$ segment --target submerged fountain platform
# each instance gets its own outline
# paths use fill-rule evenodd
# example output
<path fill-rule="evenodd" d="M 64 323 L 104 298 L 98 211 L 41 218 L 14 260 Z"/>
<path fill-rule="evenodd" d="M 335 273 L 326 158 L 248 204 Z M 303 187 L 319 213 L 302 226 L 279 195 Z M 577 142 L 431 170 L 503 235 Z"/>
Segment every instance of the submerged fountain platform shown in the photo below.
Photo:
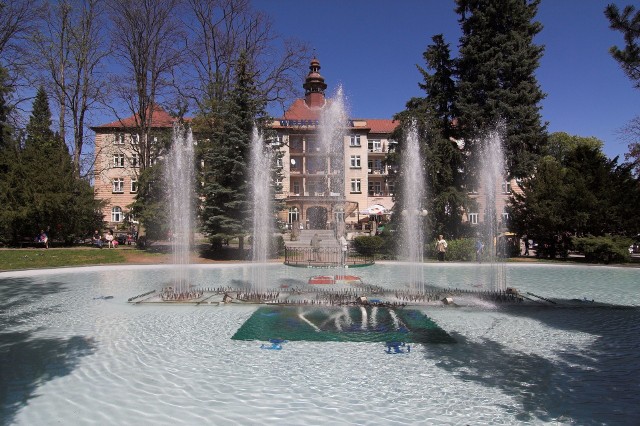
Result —
<path fill-rule="evenodd" d="M 409 309 L 395 309 L 367 306 L 339 308 L 313 307 L 282 307 L 264 306 L 255 311 L 252 315 L 238 330 L 232 337 L 233 340 L 269 340 L 275 337 L 290 341 L 338 342 L 387 342 L 391 341 L 419 343 L 455 343 L 454 339 L 425 314 L 417 310 Z"/>

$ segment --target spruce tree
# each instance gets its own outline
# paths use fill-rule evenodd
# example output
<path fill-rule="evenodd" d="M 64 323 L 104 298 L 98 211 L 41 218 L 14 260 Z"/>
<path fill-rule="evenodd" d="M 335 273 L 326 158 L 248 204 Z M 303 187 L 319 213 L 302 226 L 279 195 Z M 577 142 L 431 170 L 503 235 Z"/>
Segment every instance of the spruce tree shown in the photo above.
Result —
<path fill-rule="evenodd" d="M 5 228 L 4 237 L 17 244 L 23 238 L 34 238 L 41 230 L 48 231 L 50 238 L 62 239 L 69 242 L 87 233 L 102 220 L 98 213 L 99 203 L 95 201 L 92 188 L 87 181 L 76 178 L 74 173 L 72 159 L 64 143 L 51 129 L 51 114 L 46 93 L 40 87 L 34 101 L 31 115 L 26 128 L 26 139 L 23 146 L 15 145 L 5 183 L 7 191 L 4 196 L 2 215 Z"/>
<path fill-rule="evenodd" d="M 423 147 L 426 176 L 427 199 L 424 206 L 430 213 L 427 218 L 427 228 L 433 232 L 428 238 L 441 233 L 446 235 L 459 237 L 465 234 L 465 228 L 462 224 L 462 207 L 467 206 L 470 202 L 463 187 L 464 157 L 454 138 L 456 129 L 454 125 L 456 92 L 455 81 L 455 60 L 451 59 L 449 45 L 445 43 L 442 35 L 437 35 L 432 38 L 433 44 L 429 45 L 423 55 L 427 67 L 417 66 L 425 81 L 418 85 L 425 93 L 425 97 L 411 99 L 406 106 L 406 110 L 397 116 L 403 123 L 395 137 L 401 141 L 405 140 L 402 130 L 412 120 L 416 120 Z"/>
<path fill-rule="evenodd" d="M 249 218 L 248 162 L 253 125 L 263 115 L 263 106 L 258 100 L 255 82 L 246 55 L 242 54 L 238 63 L 234 88 L 216 111 L 214 118 L 206 118 L 201 121 L 212 123 L 209 140 L 205 144 L 203 156 L 204 169 L 203 174 L 204 179 L 202 219 L 203 229 L 215 247 L 219 247 L 223 241 L 238 237 L 241 250 L 248 229 L 247 222 Z"/>
<path fill-rule="evenodd" d="M 438 127 L 443 137 L 448 138 L 453 136 L 453 127 L 455 115 L 454 109 L 456 100 L 456 83 L 454 78 L 456 73 L 455 60 L 451 58 L 449 44 L 445 43 L 442 33 L 432 37 L 433 44 L 429 45 L 423 54 L 423 58 L 428 69 L 418 66 L 418 68 L 424 79 L 424 83 L 419 83 L 419 87 L 428 95 L 424 99 L 428 108 L 434 115 L 440 123 Z M 433 69 L 433 73 L 428 72 Z"/>
<path fill-rule="evenodd" d="M 503 120 L 506 125 L 505 144 L 504 149 L 510 176 L 523 177 L 532 173 L 536 159 L 545 143 L 546 133 L 540 114 L 540 102 L 544 97 L 535 75 L 544 48 L 534 44 L 533 39 L 542 29 L 541 23 L 534 21 L 540 0 L 456 0 L 462 32 L 458 65 L 459 80 L 456 107 L 458 111 L 462 134 L 469 150 L 476 156 L 480 147 L 478 143 L 486 133 L 492 130 Z"/>
<path fill-rule="evenodd" d="M 621 12 L 616 4 L 609 4 L 605 10 L 605 14 L 610 22 L 610 28 L 620 32 L 624 35 L 625 45 L 623 50 L 616 46 L 612 46 L 609 51 L 612 56 L 620 65 L 636 88 L 640 88 L 640 10 L 636 11 L 634 6 L 630 5 L 626 6 Z"/>

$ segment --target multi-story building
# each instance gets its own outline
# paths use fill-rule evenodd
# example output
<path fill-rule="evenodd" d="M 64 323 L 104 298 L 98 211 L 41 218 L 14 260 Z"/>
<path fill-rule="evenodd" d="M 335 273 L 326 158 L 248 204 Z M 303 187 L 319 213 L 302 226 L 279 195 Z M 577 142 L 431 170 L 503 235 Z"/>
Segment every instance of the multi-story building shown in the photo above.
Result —
<path fill-rule="evenodd" d="M 322 112 L 332 100 L 325 98 L 326 83 L 320 73 L 320 62 L 314 58 L 310 65 L 310 71 L 304 83 L 305 97 L 295 101 L 282 117 L 273 121 L 270 127 L 277 132 L 277 141 L 282 151 L 282 193 L 278 195 L 285 203 L 286 209 L 281 218 L 291 226 L 299 224 L 308 229 L 324 229 L 340 223 L 355 224 L 360 218 L 375 214 L 379 215 L 392 211 L 394 185 L 385 158 L 395 142 L 389 137 L 399 122 L 389 119 L 347 119 L 341 133 L 343 150 L 333 156 L 320 146 L 320 126 Z"/>
<path fill-rule="evenodd" d="M 385 161 L 395 143 L 390 136 L 399 123 L 391 119 L 348 118 L 341 133 L 343 148 L 337 156 L 329 155 L 320 145 L 320 124 L 322 112 L 333 101 L 325 97 L 326 84 L 319 72 L 321 63 L 315 58 L 310 62 L 310 71 L 304 82 L 305 97 L 294 101 L 283 117 L 273 120 L 270 126 L 276 133 L 276 143 L 281 151 L 282 191 L 276 196 L 284 202 L 285 207 L 279 217 L 290 226 L 296 225 L 309 229 L 327 229 L 342 223 L 352 226 L 364 218 L 385 216 L 393 210 L 394 174 Z M 106 201 L 103 212 L 108 228 L 121 228 L 136 195 L 139 169 L 138 137 L 135 133 L 136 117 L 132 116 L 117 121 L 92 127 L 96 134 L 95 147 L 94 189 L 97 198 Z M 155 107 L 153 115 L 151 140 L 169 134 L 176 120 L 160 107 Z M 468 194 L 478 201 L 478 211 L 467 211 L 463 218 L 474 225 L 484 223 L 485 197 L 474 188 Z M 503 182 L 496 198 L 496 210 L 506 221 L 505 204 L 512 190 L 518 189 L 514 182 Z"/>
<path fill-rule="evenodd" d="M 122 227 L 126 217 L 135 224 L 135 219 L 129 216 L 129 206 L 134 202 L 138 189 L 138 181 L 140 161 L 139 144 L 139 135 L 135 133 L 138 121 L 134 115 L 126 118 L 109 123 L 91 127 L 95 133 L 94 164 L 94 190 L 96 198 L 105 201 L 103 209 L 103 216 L 108 228 L 118 229 Z M 175 119 L 160 107 L 155 107 L 153 112 L 150 139 L 152 143 L 162 137 L 166 137 L 172 130 Z"/>

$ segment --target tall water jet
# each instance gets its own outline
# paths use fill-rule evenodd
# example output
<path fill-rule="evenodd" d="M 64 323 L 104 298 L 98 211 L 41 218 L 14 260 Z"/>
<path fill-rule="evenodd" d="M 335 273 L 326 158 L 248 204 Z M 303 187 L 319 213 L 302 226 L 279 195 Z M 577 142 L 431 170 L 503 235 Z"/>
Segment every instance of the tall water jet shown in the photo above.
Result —
<path fill-rule="evenodd" d="M 424 291 L 423 273 L 424 239 L 423 218 L 426 213 L 423 209 L 423 201 L 425 197 L 425 177 L 421 152 L 420 151 L 417 125 L 414 120 L 407 130 L 401 158 L 402 189 L 402 204 L 400 212 L 402 216 L 402 226 L 401 233 L 402 237 L 401 250 L 401 256 L 409 265 L 409 285 L 411 290 L 419 292 Z"/>
<path fill-rule="evenodd" d="M 194 227 L 194 210 L 193 206 L 194 196 L 195 169 L 194 160 L 194 143 L 191 130 L 177 124 L 173 129 L 172 143 L 166 159 L 166 168 L 165 179 L 170 212 L 169 230 L 173 245 L 172 256 L 173 265 L 172 276 L 172 285 L 174 293 L 181 294 L 186 294 L 189 290 L 190 283 L 189 274 L 192 235 Z"/>
<path fill-rule="evenodd" d="M 266 293 L 266 273 L 265 268 L 269 253 L 273 232 L 272 185 L 272 178 L 271 174 L 272 158 L 271 152 L 266 146 L 262 135 L 255 126 L 252 135 L 250 154 L 250 168 L 251 172 L 250 183 L 251 192 L 253 233 L 252 237 L 252 260 L 254 264 L 252 271 L 252 282 L 253 290 L 258 293 Z"/>
<path fill-rule="evenodd" d="M 337 197 L 343 197 L 345 192 L 344 171 L 344 138 L 346 134 L 346 130 L 348 116 L 346 110 L 343 89 L 339 85 L 335 95 L 323 110 L 320 118 L 319 127 L 320 149 L 326 157 L 323 169 L 326 173 L 326 179 L 325 183 L 326 187 L 327 195 Z"/>
<path fill-rule="evenodd" d="M 484 236 L 488 253 L 488 257 L 491 268 L 490 275 L 490 285 L 492 290 L 506 290 L 506 275 L 504 261 L 505 252 L 504 247 L 498 247 L 501 243 L 499 236 L 499 214 L 496 203 L 498 195 L 505 177 L 505 164 L 503 148 L 503 140 L 504 126 L 499 125 L 484 138 L 482 145 L 480 172 L 483 192 L 485 196 L 484 229 Z"/>

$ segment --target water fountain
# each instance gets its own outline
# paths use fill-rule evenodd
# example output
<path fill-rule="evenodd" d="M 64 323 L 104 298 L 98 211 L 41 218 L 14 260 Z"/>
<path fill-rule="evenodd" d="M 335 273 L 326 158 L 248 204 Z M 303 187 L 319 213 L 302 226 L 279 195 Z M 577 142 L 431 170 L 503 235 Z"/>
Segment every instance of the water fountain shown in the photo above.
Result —
<path fill-rule="evenodd" d="M 251 283 L 253 291 L 261 294 L 267 292 L 265 267 L 269 254 L 273 234 L 272 183 L 272 158 L 271 151 L 267 149 L 262 134 L 254 126 L 252 138 L 249 163 L 252 212 L 252 260 L 254 264 Z"/>
<path fill-rule="evenodd" d="M 190 262 L 192 236 L 194 227 L 194 184 L 195 180 L 194 163 L 194 142 L 191 130 L 177 124 L 173 130 L 172 144 L 166 158 L 166 164 L 165 182 L 168 194 L 170 216 L 169 229 L 172 245 L 172 255 L 173 265 L 171 286 L 163 293 L 170 298 L 186 298 L 190 290 L 189 266 Z"/>
<path fill-rule="evenodd" d="M 343 89 L 339 85 L 335 95 L 323 110 L 319 122 L 319 132 L 320 148 L 326 156 L 327 162 L 324 169 L 327 175 L 326 186 L 326 192 L 330 196 L 343 198 L 345 190 L 344 173 L 344 138 L 347 130 L 346 125 L 348 117 L 346 110 Z"/>
<path fill-rule="evenodd" d="M 490 285 L 493 291 L 503 291 L 507 289 L 504 259 L 506 255 L 504 243 L 504 238 L 500 239 L 499 234 L 499 213 L 496 206 L 497 197 L 501 189 L 502 183 L 505 178 L 505 164 L 503 148 L 503 142 L 504 126 L 500 125 L 481 140 L 480 173 L 482 185 L 482 191 L 485 195 L 484 235 L 486 255 L 489 261 L 491 274 Z"/>
<path fill-rule="evenodd" d="M 402 151 L 401 166 L 402 188 L 402 205 L 400 211 L 402 215 L 401 246 L 401 258 L 408 263 L 409 273 L 409 286 L 412 291 L 420 293 L 424 291 L 423 274 L 424 240 L 424 222 L 423 218 L 426 213 L 423 208 L 425 193 L 425 178 L 422 157 L 420 150 L 417 126 L 414 120 L 406 130 L 405 145 Z"/>

